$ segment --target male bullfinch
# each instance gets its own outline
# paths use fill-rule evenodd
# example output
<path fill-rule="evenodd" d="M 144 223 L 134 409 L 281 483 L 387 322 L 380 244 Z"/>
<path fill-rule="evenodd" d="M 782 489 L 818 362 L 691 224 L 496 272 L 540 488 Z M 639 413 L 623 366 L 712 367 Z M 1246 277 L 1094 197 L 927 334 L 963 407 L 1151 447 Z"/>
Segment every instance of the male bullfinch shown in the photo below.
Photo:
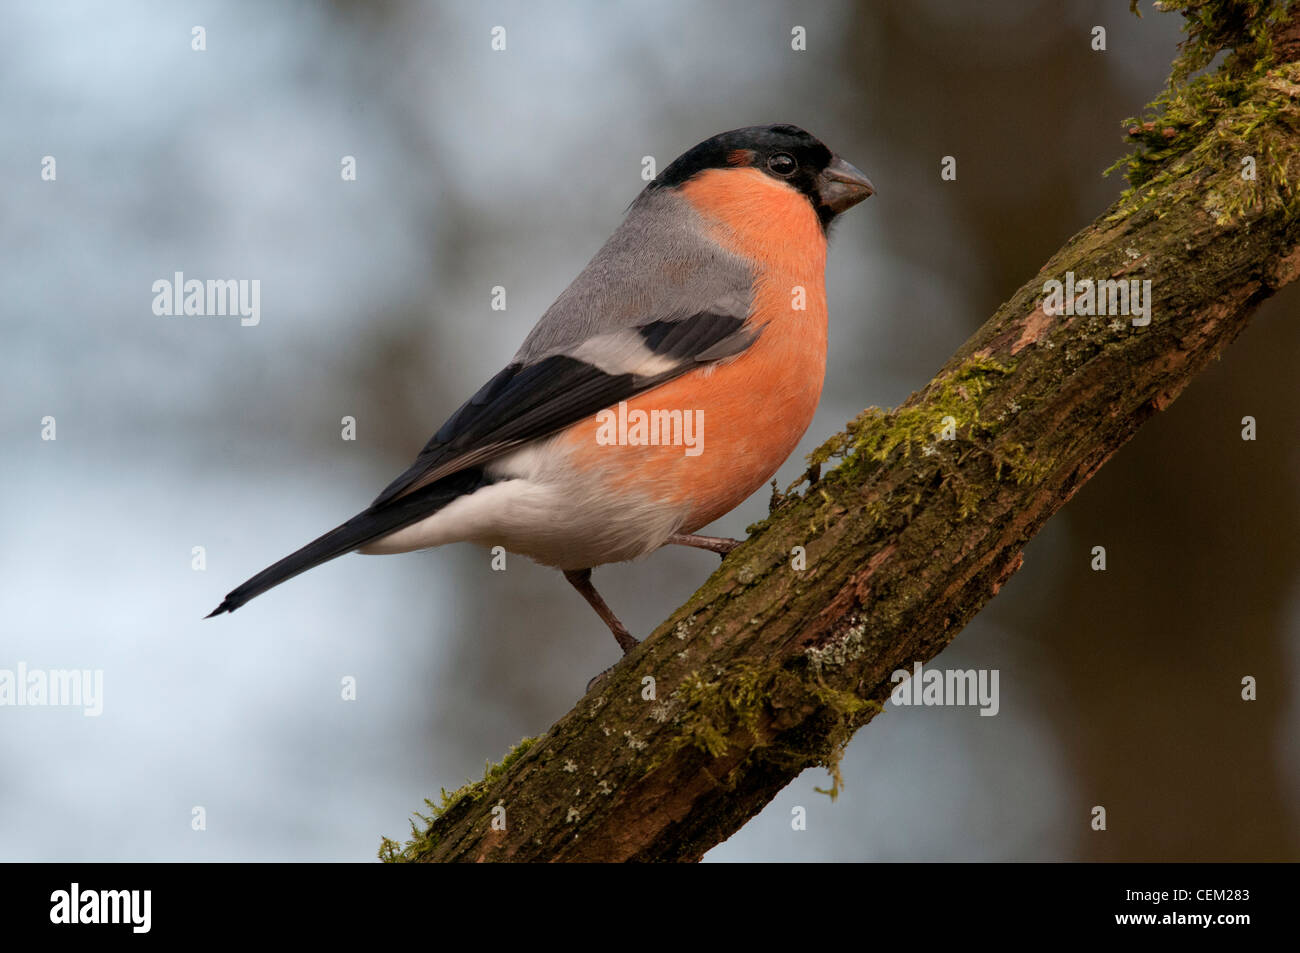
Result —
<path fill-rule="evenodd" d="M 592 587 L 591 567 L 640 557 L 672 542 L 726 554 L 738 541 L 693 534 L 739 504 L 774 475 L 809 426 L 820 397 L 826 360 L 827 318 L 824 283 L 827 229 L 836 216 L 874 193 L 869 179 L 811 135 L 791 124 L 740 128 L 707 139 L 676 159 L 634 199 L 622 224 L 531 331 L 512 360 L 444 423 L 415 459 L 364 511 L 249 579 L 228 594 L 211 615 L 229 612 L 299 573 L 353 550 L 371 554 L 398 553 L 463 541 L 496 546 L 561 570 L 607 624 L 625 653 L 637 643 Z"/>

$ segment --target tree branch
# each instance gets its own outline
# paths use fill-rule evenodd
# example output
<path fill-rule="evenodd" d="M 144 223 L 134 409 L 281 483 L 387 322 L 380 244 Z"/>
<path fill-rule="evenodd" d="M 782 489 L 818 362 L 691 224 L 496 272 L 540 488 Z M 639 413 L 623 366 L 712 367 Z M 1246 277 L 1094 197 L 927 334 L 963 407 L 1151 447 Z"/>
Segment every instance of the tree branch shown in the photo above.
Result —
<path fill-rule="evenodd" d="M 930 383 L 893 411 L 868 410 L 814 454 L 806 493 L 780 498 L 774 512 L 698 591 L 544 737 L 522 744 L 484 780 L 445 798 L 405 847 L 386 840 L 380 855 L 389 860 L 695 860 L 737 830 L 803 769 L 820 763 L 835 773 L 840 751 L 890 694 L 890 673 L 935 656 L 1021 565 L 1024 545 L 1152 415 L 1169 405 L 1193 377 L 1239 333 L 1260 301 L 1300 274 L 1300 223 L 1294 186 L 1300 178 L 1300 23 L 1284 0 L 1195 0 L 1181 5 L 1190 31 L 1168 87 L 1145 121 L 1129 121 L 1137 151 L 1124 161 L 1132 186 L 1105 215 L 1077 234 L 960 349 Z M 1081 280 L 1112 279 L 1149 288 L 1150 324 L 1124 316 L 1089 314 Z M 1075 276 L 1075 313 L 1055 313 L 1044 282 Z M 1234 50 L 1217 73 L 1187 80 L 1221 48 Z M 843 462 L 818 480 L 817 469 L 835 457 Z"/>

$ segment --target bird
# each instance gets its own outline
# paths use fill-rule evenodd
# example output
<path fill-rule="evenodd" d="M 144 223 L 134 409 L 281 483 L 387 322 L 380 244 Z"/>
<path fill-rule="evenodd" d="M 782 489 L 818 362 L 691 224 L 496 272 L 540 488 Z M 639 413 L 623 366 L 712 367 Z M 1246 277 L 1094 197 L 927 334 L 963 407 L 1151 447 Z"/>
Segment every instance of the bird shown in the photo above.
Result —
<path fill-rule="evenodd" d="M 605 623 L 625 655 L 639 644 L 591 584 L 592 568 L 645 556 L 670 543 L 706 549 L 725 557 L 740 541 L 697 534 L 768 482 L 793 451 L 814 417 L 825 377 L 828 319 L 824 276 L 829 229 L 838 216 L 876 192 L 864 174 L 798 125 L 776 124 L 736 128 L 701 141 L 665 167 L 632 201 L 621 224 L 531 330 L 512 359 L 444 422 L 407 469 L 390 482 L 366 509 L 232 589 L 207 618 L 229 612 L 306 570 L 348 553 L 393 554 L 464 542 L 496 547 L 559 570 Z"/>

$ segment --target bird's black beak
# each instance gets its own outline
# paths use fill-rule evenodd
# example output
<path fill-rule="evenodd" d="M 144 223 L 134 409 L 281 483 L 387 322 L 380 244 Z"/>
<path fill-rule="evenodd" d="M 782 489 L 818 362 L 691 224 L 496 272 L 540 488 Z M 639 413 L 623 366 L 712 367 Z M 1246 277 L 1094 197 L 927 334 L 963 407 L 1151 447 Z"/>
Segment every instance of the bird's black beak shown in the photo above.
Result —
<path fill-rule="evenodd" d="M 843 212 L 874 194 L 875 189 L 864 173 L 838 156 L 834 156 L 818 177 L 818 192 L 822 203 L 837 215 Z"/>

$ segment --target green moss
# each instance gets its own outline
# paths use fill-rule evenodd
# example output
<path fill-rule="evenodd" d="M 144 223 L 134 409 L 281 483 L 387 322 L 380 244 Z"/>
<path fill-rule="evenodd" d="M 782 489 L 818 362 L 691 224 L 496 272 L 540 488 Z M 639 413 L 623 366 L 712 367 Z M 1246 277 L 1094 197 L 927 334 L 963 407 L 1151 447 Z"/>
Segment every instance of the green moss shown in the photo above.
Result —
<path fill-rule="evenodd" d="M 724 756 L 728 747 L 727 738 L 736 727 L 744 727 L 757 737 L 756 732 L 759 716 L 769 699 L 772 679 L 756 662 L 741 661 L 732 669 L 708 680 L 698 672 L 691 672 L 671 696 L 679 703 L 677 723 L 680 728 L 680 745 L 691 745 L 713 757 Z"/>
<path fill-rule="evenodd" d="M 756 749 L 756 756 L 776 762 L 804 765 L 811 760 L 826 767 L 831 776 L 831 789 L 822 792 L 834 798 L 843 784 L 838 766 L 844 750 L 865 712 L 880 712 L 881 704 L 826 684 L 818 670 L 808 669 L 803 676 L 784 668 L 766 669 L 759 663 L 744 659 L 711 679 L 693 671 L 672 695 L 679 705 L 675 720 L 680 732 L 672 751 L 689 745 L 715 759 L 728 753 L 728 738 L 738 729 L 746 729 L 758 741 L 759 717 L 778 697 L 782 707 L 807 703 L 817 705 L 828 724 L 827 730 L 808 734 L 816 750 L 791 750 L 788 739 L 780 745 L 765 744 Z"/>
<path fill-rule="evenodd" d="M 823 763 L 831 779 L 831 785 L 828 789 L 814 786 L 814 792 L 828 796 L 831 801 L 835 801 L 844 785 L 843 777 L 840 766 L 842 762 L 843 755 L 847 747 L 848 739 L 835 746 L 830 757 Z"/>
<path fill-rule="evenodd" d="M 840 718 L 845 719 L 853 719 L 866 711 L 880 712 L 883 706 L 872 700 L 862 698 L 851 692 L 834 688 L 819 680 L 810 685 L 810 693 Z"/>
<path fill-rule="evenodd" d="M 1142 117 L 1125 119 L 1124 125 L 1136 149 L 1116 162 L 1106 173 L 1123 169 L 1130 184 L 1110 220 L 1123 218 L 1142 208 L 1176 180 L 1193 173 L 1227 171 L 1204 196 L 1205 207 L 1221 226 L 1249 211 L 1275 205 L 1293 211 L 1296 201 L 1291 168 L 1300 164 L 1293 131 L 1300 126 L 1300 104 L 1296 101 L 1300 70 L 1295 64 L 1276 65 L 1272 39 L 1273 28 L 1286 16 L 1292 0 L 1166 0 L 1158 9 L 1183 13 L 1186 34 L 1165 90 L 1147 107 Z M 1255 161 L 1256 178 L 1242 178 L 1242 160 L 1249 157 Z M 1196 76 L 1223 51 L 1229 51 L 1215 71 Z M 1201 195 L 1202 189 L 1190 189 L 1191 195 Z"/>
<path fill-rule="evenodd" d="M 884 462 L 896 451 L 901 451 L 905 457 L 937 442 L 947 428 L 955 427 L 957 436 L 979 424 L 982 399 L 992 386 L 993 381 L 1010 373 L 1011 368 L 991 359 L 971 357 L 953 373 L 942 376 L 933 381 L 916 404 L 887 412 L 871 406 L 849 424 L 846 431 L 833 437 L 808 455 L 810 464 L 821 465 L 836 457 Z"/>
<path fill-rule="evenodd" d="M 500 777 L 537 743 L 538 738 L 524 738 L 510 750 L 499 764 L 486 763 L 483 780 L 471 782 L 452 792 L 441 789 L 439 803 L 425 799 L 429 814 L 415 812 L 411 822 L 411 840 L 404 845 L 386 837 L 382 838 L 378 854 L 380 860 L 386 862 L 407 862 L 416 860 L 437 844 L 431 829 L 436 819 L 464 802 L 471 803 L 480 800 Z M 423 829 L 416 824 L 417 818 L 423 825 Z"/>
<path fill-rule="evenodd" d="M 840 766 L 843 755 L 856 729 L 865 720 L 861 716 L 868 711 L 874 714 L 882 712 L 884 707 L 874 700 L 862 698 L 852 692 L 836 689 L 818 678 L 808 686 L 811 693 L 826 708 L 833 723 L 827 742 L 818 758 L 818 763 L 828 771 L 832 785 L 826 789 L 814 787 L 814 791 L 828 796 L 833 802 L 844 785 Z"/>
<path fill-rule="evenodd" d="M 837 504 L 831 488 L 844 483 L 859 484 L 867 467 L 885 462 L 895 455 L 927 461 L 927 469 L 938 469 L 957 500 L 961 519 L 975 513 L 985 493 L 977 482 L 964 480 L 959 462 L 971 447 L 993 460 L 997 479 L 1010 478 L 1019 483 L 1039 481 L 1049 468 L 1046 462 L 1035 460 L 1022 444 L 997 448 L 993 441 L 1007 415 L 992 416 L 986 413 L 987 398 L 999 380 L 1012 373 L 1013 367 L 988 358 L 972 357 L 955 370 L 934 380 L 915 402 L 887 412 L 872 406 L 848 424 L 845 431 L 832 437 L 808 456 L 814 469 L 838 457 L 844 462 L 823 477 L 817 488 L 821 501 L 812 520 L 814 531 L 828 522 L 831 511 Z M 874 525 L 881 524 L 907 500 L 890 499 L 870 502 L 864 515 Z M 940 453 L 946 447 L 954 448 L 952 453 Z M 789 491 L 796 489 L 802 481 L 796 481 Z"/>
<path fill-rule="evenodd" d="M 924 495 L 919 485 L 937 471 L 957 499 L 959 519 L 974 515 L 987 493 L 984 481 L 964 479 L 961 468 L 972 452 L 993 461 L 996 480 L 1013 479 L 1018 483 L 1037 482 L 1050 470 L 1050 462 L 1034 458 L 1022 444 L 999 446 L 994 438 L 1020 408 L 1013 399 L 990 411 L 989 400 L 1001 380 L 1014 372 L 1014 365 L 983 357 L 970 357 L 951 373 L 940 374 L 916 399 L 890 412 L 871 406 L 808 456 L 809 468 L 779 496 L 783 507 L 800 503 L 806 506 L 809 534 L 818 535 L 848 508 L 855 508 L 873 529 L 891 524 L 911 514 Z M 915 462 L 916 482 L 885 497 L 863 501 L 851 491 L 862 484 L 869 469 L 884 463 L 896 455 Z M 767 528 L 770 517 L 746 530 L 752 538 Z M 823 465 L 839 460 L 838 466 L 823 475 Z M 797 493 L 806 483 L 810 489 L 802 499 Z"/>

